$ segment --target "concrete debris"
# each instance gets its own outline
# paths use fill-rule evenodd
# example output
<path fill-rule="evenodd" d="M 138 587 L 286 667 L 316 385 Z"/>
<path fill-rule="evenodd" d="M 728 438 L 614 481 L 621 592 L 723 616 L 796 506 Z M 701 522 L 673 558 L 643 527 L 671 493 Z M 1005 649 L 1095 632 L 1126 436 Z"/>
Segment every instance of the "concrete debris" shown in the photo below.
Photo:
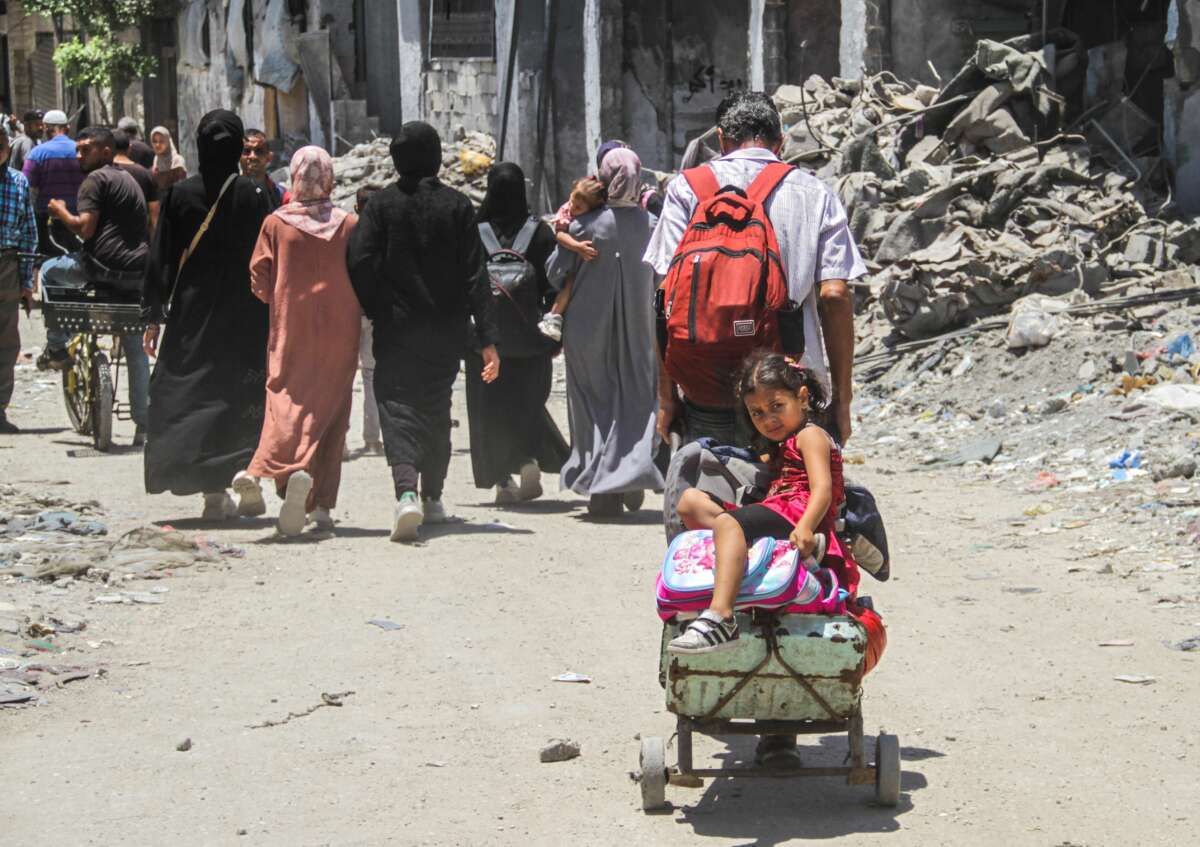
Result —
<path fill-rule="evenodd" d="M 887 72 L 861 80 L 809 78 L 801 85 L 782 85 L 774 94 L 786 127 L 784 157 L 836 186 L 871 272 L 868 299 L 860 288 L 859 305 L 880 307 L 899 339 L 927 337 L 1008 310 L 1013 303 L 1030 295 L 1101 297 L 1140 286 L 1151 292 L 1169 286 L 1200 286 L 1189 266 L 1200 255 L 1200 225 L 1172 219 L 1172 208 L 1151 175 L 1128 165 L 1145 131 L 1099 134 L 1068 124 L 1042 51 L 1025 36 L 1001 44 L 981 39 L 974 55 L 942 90 L 905 84 Z M 1014 350 L 1047 344 L 1056 320 L 1027 314 L 1013 337 Z M 1087 127 L 1130 127 L 1131 117 L 1117 109 L 1134 108 L 1125 98 Z M 1079 41 L 1068 32 L 1058 31 L 1059 53 Z"/>
<path fill-rule="evenodd" d="M 334 159 L 336 185 L 332 196 L 335 203 L 348 210 L 354 209 L 356 192 L 362 187 L 383 188 L 395 182 L 398 178 L 389 149 L 391 139 L 384 137 L 351 148 L 346 154 Z M 496 142 L 490 135 L 478 132 L 461 132 L 455 141 L 443 141 L 443 163 L 440 179 L 446 184 L 467 194 L 476 205 L 482 202 L 486 189 L 486 177 L 496 155 Z M 286 183 L 286 170 L 279 181 Z"/>
<path fill-rule="evenodd" d="M 567 761 L 579 757 L 581 753 L 581 745 L 576 741 L 564 739 L 554 739 L 540 751 L 539 758 L 542 763 L 551 763 Z"/>

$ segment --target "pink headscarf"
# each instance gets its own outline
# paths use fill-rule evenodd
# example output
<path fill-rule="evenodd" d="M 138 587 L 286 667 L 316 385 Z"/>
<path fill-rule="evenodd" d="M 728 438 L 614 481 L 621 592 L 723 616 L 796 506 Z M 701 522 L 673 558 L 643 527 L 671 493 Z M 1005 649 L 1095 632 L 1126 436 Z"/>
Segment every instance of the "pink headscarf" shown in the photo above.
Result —
<path fill-rule="evenodd" d="M 327 241 L 333 238 L 348 213 L 334 205 L 330 198 L 334 185 L 333 163 L 329 154 L 320 147 L 309 145 L 297 150 L 290 163 L 291 184 L 290 189 L 292 201 L 276 210 L 274 214 L 302 231 Z"/>
<path fill-rule="evenodd" d="M 599 178 L 607 188 L 607 205 L 611 207 L 637 207 L 641 186 L 640 180 L 641 164 L 639 157 L 630 148 L 616 148 L 606 154 L 599 168 Z"/>

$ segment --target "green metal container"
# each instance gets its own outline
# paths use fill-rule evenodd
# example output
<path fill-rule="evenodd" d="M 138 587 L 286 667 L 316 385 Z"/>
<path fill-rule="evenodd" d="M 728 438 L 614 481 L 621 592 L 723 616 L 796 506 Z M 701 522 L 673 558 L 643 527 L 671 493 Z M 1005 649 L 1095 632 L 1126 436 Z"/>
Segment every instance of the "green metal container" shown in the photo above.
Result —
<path fill-rule="evenodd" d="M 666 707 L 672 713 L 691 718 L 733 720 L 807 720 L 822 721 L 847 719 L 859 712 L 867 634 L 853 618 L 842 616 L 769 614 L 737 614 L 740 635 L 737 646 L 704 655 L 669 655 L 666 643 L 679 634 L 688 622 L 672 620 L 665 623 L 661 646 L 660 679 L 666 690 Z"/>

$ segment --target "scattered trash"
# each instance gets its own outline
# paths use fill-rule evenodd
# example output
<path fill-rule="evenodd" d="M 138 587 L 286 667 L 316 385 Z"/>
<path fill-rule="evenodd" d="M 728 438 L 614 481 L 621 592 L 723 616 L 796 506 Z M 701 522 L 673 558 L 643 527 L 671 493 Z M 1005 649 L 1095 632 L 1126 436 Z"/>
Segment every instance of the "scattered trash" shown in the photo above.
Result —
<path fill-rule="evenodd" d="M 1116 681 L 1124 683 L 1142 685 L 1152 684 L 1157 681 L 1155 677 L 1146 675 L 1119 675 L 1112 678 Z"/>
<path fill-rule="evenodd" d="M 385 619 L 369 619 L 367 623 L 378 627 L 386 631 L 392 631 L 404 629 L 404 625 Z"/>
<path fill-rule="evenodd" d="M 189 737 L 183 739 L 175 745 L 175 749 L 180 752 L 186 752 L 192 749 L 193 745 L 192 739 Z"/>
<path fill-rule="evenodd" d="M 581 748 L 579 742 L 563 739 L 553 739 L 540 751 L 539 758 L 542 763 L 550 763 L 566 761 L 579 757 L 581 753 Z"/>
<path fill-rule="evenodd" d="M 1134 641 L 1130 640 L 1117 639 L 1100 642 L 1098 646 L 1103 647 L 1130 647 L 1134 646 Z"/>
<path fill-rule="evenodd" d="M 1171 649 L 1181 651 L 1188 652 L 1200 650 L 1200 636 L 1192 636 L 1168 645 Z"/>
<path fill-rule="evenodd" d="M 573 672 L 567 672 L 551 678 L 556 682 L 575 683 L 592 683 L 592 677 Z"/>

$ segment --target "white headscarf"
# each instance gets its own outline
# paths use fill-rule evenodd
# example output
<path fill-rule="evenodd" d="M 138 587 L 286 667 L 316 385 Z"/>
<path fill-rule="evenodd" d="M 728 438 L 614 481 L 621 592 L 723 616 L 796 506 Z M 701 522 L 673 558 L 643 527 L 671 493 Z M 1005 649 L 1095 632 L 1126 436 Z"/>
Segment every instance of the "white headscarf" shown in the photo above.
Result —
<path fill-rule="evenodd" d="M 156 173 L 166 173 L 177 168 L 182 168 L 186 171 L 186 164 L 184 158 L 177 151 L 170 131 L 164 126 L 157 126 L 151 130 L 149 138 L 152 142 L 155 134 L 161 134 L 167 139 L 168 151 L 163 154 L 156 153 L 153 169 Z"/>

